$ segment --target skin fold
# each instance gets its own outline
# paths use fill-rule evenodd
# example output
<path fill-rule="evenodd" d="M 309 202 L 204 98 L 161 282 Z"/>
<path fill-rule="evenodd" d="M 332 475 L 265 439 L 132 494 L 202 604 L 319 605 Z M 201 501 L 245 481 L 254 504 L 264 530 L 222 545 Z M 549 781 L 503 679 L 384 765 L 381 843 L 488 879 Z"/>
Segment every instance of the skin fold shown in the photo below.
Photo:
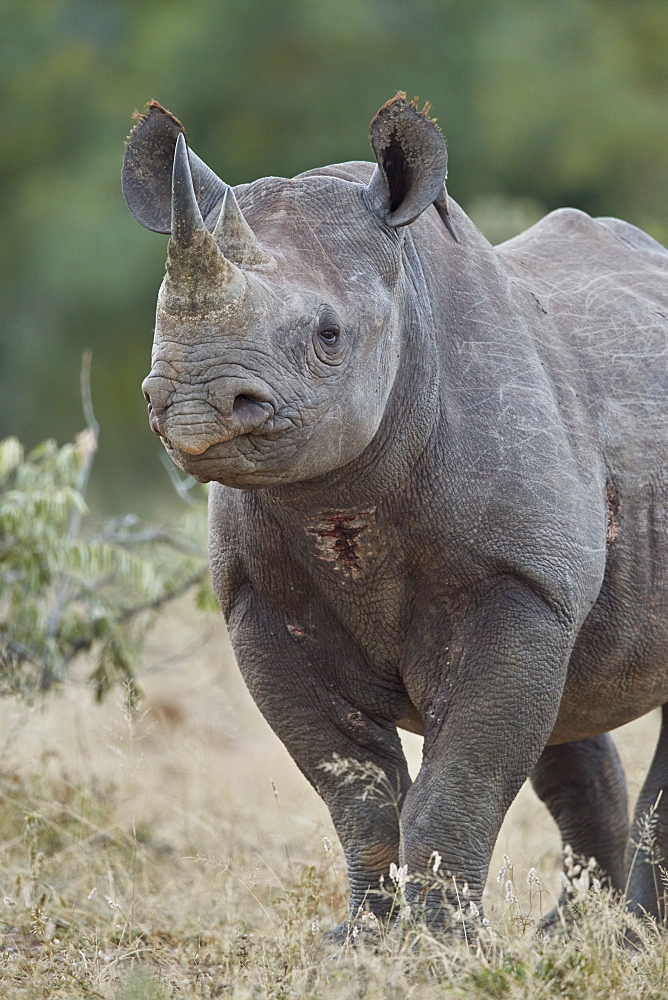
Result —
<path fill-rule="evenodd" d="M 463 887 L 478 910 L 495 839 L 509 805 L 528 776 L 576 854 L 596 857 L 602 878 L 620 892 L 628 881 L 631 906 L 663 919 L 664 905 L 648 855 L 629 847 L 625 781 L 609 731 L 668 701 L 668 376 L 668 251 L 630 224 L 562 208 L 498 248 L 491 246 L 445 192 L 446 146 L 433 120 L 399 95 L 380 110 L 370 129 L 376 163 L 353 162 L 230 188 L 189 151 L 179 121 L 153 103 L 130 135 L 123 176 L 125 199 L 143 226 L 171 234 L 166 277 L 159 297 L 151 371 L 144 384 L 152 426 L 179 467 L 210 486 L 211 571 L 242 674 L 261 711 L 328 806 L 348 860 L 351 918 L 363 908 L 387 919 L 390 897 L 377 891 L 392 862 L 407 866 L 406 899 L 435 927 L 447 928 Z M 668 784 L 668 737 L 665 723 L 633 828 Z M 423 766 L 411 784 L 396 727 L 424 735 Z M 656 807 L 655 838 L 668 855 L 668 794 Z M 372 775 L 382 793 L 364 794 Z"/>

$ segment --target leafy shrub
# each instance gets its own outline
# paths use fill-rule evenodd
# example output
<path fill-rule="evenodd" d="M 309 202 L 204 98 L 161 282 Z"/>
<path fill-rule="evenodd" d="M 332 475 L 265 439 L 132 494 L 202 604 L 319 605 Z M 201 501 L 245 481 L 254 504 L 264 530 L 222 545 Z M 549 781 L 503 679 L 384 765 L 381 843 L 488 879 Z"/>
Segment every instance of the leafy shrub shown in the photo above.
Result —
<path fill-rule="evenodd" d="M 93 669 L 88 674 L 99 700 L 118 679 L 135 684 L 135 669 L 146 630 L 147 618 L 165 603 L 196 587 L 199 607 L 216 606 L 208 581 L 205 545 L 205 507 L 202 494 L 177 526 L 170 528 L 141 523 L 133 514 L 108 521 L 96 530 L 83 496 L 97 445 L 97 428 L 90 426 L 71 443 L 59 448 L 54 441 L 45 441 L 27 455 L 16 437 L 0 441 L 0 693 L 17 692 L 27 695 L 66 679 L 71 662 L 82 652 L 92 654 Z"/>

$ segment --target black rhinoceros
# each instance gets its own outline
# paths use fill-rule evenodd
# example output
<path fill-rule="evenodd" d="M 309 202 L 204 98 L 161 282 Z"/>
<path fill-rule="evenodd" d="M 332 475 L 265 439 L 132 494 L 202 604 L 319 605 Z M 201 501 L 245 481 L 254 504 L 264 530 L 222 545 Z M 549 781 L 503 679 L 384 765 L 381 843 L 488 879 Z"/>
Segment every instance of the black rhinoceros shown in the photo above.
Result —
<path fill-rule="evenodd" d="M 210 545 L 213 578 L 243 677 L 265 717 L 326 802 L 347 857 L 352 916 L 362 908 L 386 918 L 392 901 L 375 890 L 393 862 L 407 866 L 406 896 L 438 927 L 465 881 L 469 900 L 479 907 L 491 853 L 504 814 L 528 775 L 575 853 L 595 857 L 609 884 L 620 891 L 627 883 L 629 828 L 624 777 L 609 731 L 663 704 L 663 733 L 637 809 L 640 818 L 668 784 L 668 251 L 633 225 L 571 209 L 556 210 L 518 237 L 494 248 L 445 192 L 446 146 L 436 124 L 400 93 L 380 109 L 370 128 L 376 163 L 352 162 L 319 168 L 290 179 L 269 177 L 231 189 L 187 148 L 181 123 L 154 102 L 141 117 L 128 142 L 123 175 L 125 199 L 138 222 L 170 237 L 165 281 L 159 295 L 151 371 L 143 385 L 153 426 L 176 464 L 202 482 L 211 482 Z M 640 850 L 628 880 L 632 905 L 663 918 L 655 873 Z M 425 735 L 423 761 L 415 782 L 410 779 L 396 727 Z M 668 794 L 658 804 L 654 821 L 658 849 L 668 855 Z M 354 780 L 367 773 L 396 797 L 395 808 Z"/>

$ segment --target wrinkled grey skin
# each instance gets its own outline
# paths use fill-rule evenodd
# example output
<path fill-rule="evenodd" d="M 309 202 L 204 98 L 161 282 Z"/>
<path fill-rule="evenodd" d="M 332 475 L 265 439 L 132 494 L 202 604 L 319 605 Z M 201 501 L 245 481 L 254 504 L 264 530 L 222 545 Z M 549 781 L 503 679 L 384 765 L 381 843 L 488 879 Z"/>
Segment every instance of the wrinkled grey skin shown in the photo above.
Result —
<path fill-rule="evenodd" d="M 224 277 L 217 307 L 206 305 L 216 279 L 204 276 L 189 299 L 164 285 L 157 314 L 152 370 L 143 386 L 152 404 L 152 423 L 179 467 L 211 485 L 210 566 L 241 671 L 260 710 L 328 805 L 348 861 L 351 915 L 363 907 L 385 918 L 391 904 L 375 891 L 392 862 L 408 865 L 408 895 L 437 927 L 448 921 L 440 902 L 465 882 L 479 906 L 493 846 L 504 814 L 528 775 L 576 853 L 596 857 L 607 882 L 620 891 L 627 883 L 629 826 L 623 773 L 609 731 L 668 701 L 668 551 L 666 544 L 668 481 L 668 252 L 634 226 L 568 209 L 553 212 L 519 237 L 493 248 L 454 202 L 434 201 L 436 128 L 400 99 L 388 103 L 394 146 L 375 120 L 378 167 L 360 162 L 322 168 L 289 180 L 270 177 L 236 188 L 237 200 L 256 239 L 256 262 Z M 399 811 L 322 768 L 335 756 L 382 769 L 397 798 Z M 640 852 L 629 879 L 633 906 L 664 918 L 653 871 Z M 668 785 L 668 727 L 665 707 L 661 740 L 638 807 L 642 814 Z M 396 727 L 424 734 L 423 766 L 411 784 Z M 426 893 L 412 876 L 426 875 L 434 851 L 440 853 L 444 885 Z M 668 793 L 658 805 L 658 848 L 668 857 Z M 341 330 L 335 347 L 329 349 L 318 333 L 337 322 Z M 202 211 L 211 231 L 221 202 L 212 195 Z"/>

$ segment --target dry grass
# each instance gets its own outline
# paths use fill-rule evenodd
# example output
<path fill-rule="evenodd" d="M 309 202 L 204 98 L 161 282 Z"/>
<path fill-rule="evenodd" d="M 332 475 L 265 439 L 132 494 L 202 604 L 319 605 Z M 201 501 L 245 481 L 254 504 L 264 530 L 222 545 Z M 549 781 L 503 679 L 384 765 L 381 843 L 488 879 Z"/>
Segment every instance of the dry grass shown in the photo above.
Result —
<path fill-rule="evenodd" d="M 492 865 L 485 906 L 495 933 L 478 956 L 428 940 L 366 945 L 337 954 L 321 943 L 321 933 L 344 916 L 346 890 L 343 859 L 325 808 L 259 716 L 242 685 L 220 628 L 185 660 L 173 655 L 196 640 L 183 620 L 173 614 L 161 621 L 152 639 L 149 660 L 163 668 L 144 679 L 147 701 L 138 720 L 124 711 L 121 697 L 96 707 L 86 690 L 72 686 L 41 709 L 5 701 L 0 759 L 0 996 L 4 999 L 101 997 L 107 1000 L 165 1000 L 170 997 L 451 998 L 658 998 L 667 996 L 666 940 L 652 926 L 638 926 L 636 947 L 623 946 L 624 914 L 603 897 L 590 894 L 582 903 L 583 914 L 569 942 L 542 942 L 533 935 L 533 922 L 551 906 L 559 890 L 557 835 L 544 809 L 527 788 L 521 792 L 504 825 Z M 619 740 L 634 795 L 654 746 L 657 721 L 650 717 L 620 731 Z M 498 884 L 495 877 L 505 854 L 515 862 Z M 411 738 L 406 747 L 414 767 L 419 756 L 419 740 Z"/>

